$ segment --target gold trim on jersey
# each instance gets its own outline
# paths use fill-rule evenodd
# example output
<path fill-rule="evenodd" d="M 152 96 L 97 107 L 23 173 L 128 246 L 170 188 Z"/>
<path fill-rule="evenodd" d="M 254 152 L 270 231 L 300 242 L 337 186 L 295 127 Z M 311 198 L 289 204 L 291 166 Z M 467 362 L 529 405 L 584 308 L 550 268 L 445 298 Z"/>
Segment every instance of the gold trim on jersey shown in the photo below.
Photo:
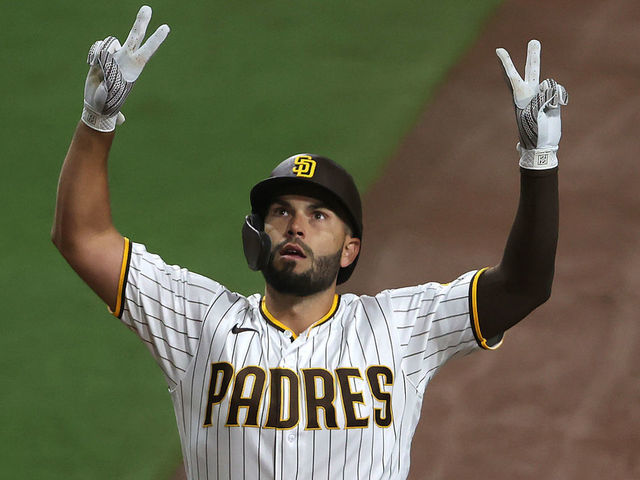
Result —
<path fill-rule="evenodd" d="M 263 316 L 268 322 L 283 332 L 287 331 L 291 332 L 293 339 L 296 339 L 298 335 L 292 330 L 276 319 L 268 310 L 266 304 L 266 298 L 263 297 L 260 304 L 260 309 Z M 327 314 L 322 317 L 322 318 L 311 325 L 308 329 L 308 333 L 314 328 L 319 326 L 328 321 L 335 313 L 339 305 L 340 295 L 336 294 L 334 296 L 333 302 Z"/>
<path fill-rule="evenodd" d="M 308 332 L 312 329 L 317 327 L 328 321 L 336 312 L 339 305 L 340 296 L 335 293 L 333 302 L 331 307 L 327 314 L 309 327 Z"/>
<path fill-rule="evenodd" d="M 477 304 L 477 283 L 480 275 L 489 268 L 485 267 L 477 272 L 473 277 L 471 291 L 471 301 L 472 309 L 471 313 L 472 319 L 472 325 L 475 337 L 481 347 L 488 350 L 494 350 L 500 347 L 503 342 L 503 337 L 496 345 L 489 345 L 487 339 L 485 339 L 481 332 Z"/>
<path fill-rule="evenodd" d="M 271 324 L 277 328 L 282 331 L 290 331 L 294 339 L 298 337 L 295 332 L 287 327 L 275 318 L 268 310 L 266 306 L 266 297 L 262 297 L 260 308 L 264 318 Z"/>
<path fill-rule="evenodd" d="M 118 318 L 120 318 L 122 314 L 125 300 L 125 288 L 131 257 L 131 253 L 132 245 L 130 241 L 127 237 L 124 237 L 124 249 L 120 275 L 119 279 L 115 309 L 113 310 L 108 306 L 109 311 Z"/>

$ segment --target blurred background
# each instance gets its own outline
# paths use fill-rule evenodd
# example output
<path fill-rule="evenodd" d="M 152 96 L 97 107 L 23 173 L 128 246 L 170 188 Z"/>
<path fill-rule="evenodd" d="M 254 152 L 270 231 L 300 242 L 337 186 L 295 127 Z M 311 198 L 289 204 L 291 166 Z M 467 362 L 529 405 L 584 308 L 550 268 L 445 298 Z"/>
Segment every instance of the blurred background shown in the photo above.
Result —
<path fill-rule="evenodd" d="M 640 478 L 640 335 L 637 318 L 640 261 L 637 182 L 640 59 L 637 52 L 640 15 L 634 0 L 529 2 L 523 0 L 381 1 L 174 2 L 154 1 L 149 34 L 162 23 L 170 24 L 171 34 L 145 69 L 123 109 L 128 121 L 118 129 L 110 160 L 112 211 L 118 230 L 172 262 L 211 277 L 244 295 L 262 290 L 262 277 L 246 268 L 238 232 L 249 208 L 248 190 L 277 163 L 295 152 L 313 152 L 335 158 L 352 172 L 365 196 L 365 240 L 363 256 L 349 289 L 364 293 L 427 280 L 447 281 L 464 271 L 498 261 L 517 202 L 516 133 L 512 109 L 494 52 L 495 46 L 507 47 L 521 72 L 528 39 L 542 40 L 543 77 L 551 72 L 569 91 L 561 148 L 561 232 L 554 297 L 521 326 L 515 327 L 499 352 L 457 362 L 444 369 L 427 391 L 423 419 L 414 443 L 412 478 Z M 102 3 L 73 1 L 61 2 L 30 1 L 5 5 L 0 18 L 0 52 L 3 124 L 0 133 L 5 173 L 1 176 L 3 299 L 5 305 L 0 348 L 3 374 L 0 466 L 6 478 L 61 479 L 170 479 L 179 468 L 181 452 L 172 406 L 161 374 L 143 344 L 116 320 L 66 264 L 49 240 L 59 170 L 81 112 L 88 47 L 111 33 L 124 41 L 141 4 L 124 0 Z"/>

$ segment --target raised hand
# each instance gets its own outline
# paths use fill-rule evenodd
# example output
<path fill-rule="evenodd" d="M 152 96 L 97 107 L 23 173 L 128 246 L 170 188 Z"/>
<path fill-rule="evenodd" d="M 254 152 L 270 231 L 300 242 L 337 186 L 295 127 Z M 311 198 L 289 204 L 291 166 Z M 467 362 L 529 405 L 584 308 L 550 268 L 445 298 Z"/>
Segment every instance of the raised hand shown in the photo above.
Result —
<path fill-rule="evenodd" d="M 123 47 L 116 37 L 110 36 L 93 44 L 90 48 L 87 61 L 90 67 L 85 84 L 84 97 L 84 108 L 81 120 L 90 127 L 96 130 L 106 132 L 114 130 L 116 125 L 124 122 L 124 116 L 120 111 L 128 95 L 146 64 L 166 38 L 170 30 L 166 24 L 161 26 L 142 44 L 152 13 L 150 6 L 143 6 L 139 11 Z"/>
<path fill-rule="evenodd" d="M 542 170 L 556 167 L 558 163 L 556 154 L 561 136 L 561 127 L 560 106 L 568 104 L 568 95 L 564 87 L 551 78 L 539 83 L 540 69 L 540 42 L 536 40 L 531 40 L 528 45 L 524 79 L 520 77 L 507 51 L 502 48 L 496 49 L 496 53 L 501 62 L 510 87 L 512 92 L 520 140 L 517 148 L 521 154 L 520 166 L 529 169 Z"/>

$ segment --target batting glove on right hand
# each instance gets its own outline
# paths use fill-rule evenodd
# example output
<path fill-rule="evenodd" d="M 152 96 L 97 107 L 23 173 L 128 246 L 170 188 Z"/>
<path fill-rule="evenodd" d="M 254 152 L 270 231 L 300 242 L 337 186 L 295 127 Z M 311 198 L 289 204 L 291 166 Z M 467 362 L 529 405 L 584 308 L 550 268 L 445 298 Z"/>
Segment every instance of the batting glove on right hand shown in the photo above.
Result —
<path fill-rule="evenodd" d="M 103 132 L 109 132 L 114 130 L 116 126 L 124 122 L 124 116 L 120 111 L 129 93 L 146 64 L 165 39 L 171 29 L 166 25 L 160 26 L 148 39 L 145 44 L 141 46 L 152 12 L 150 7 L 144 5 L 139 11 L 136 19 L 124 45 L 122 47 L 117 38 L 110 36 L 93 44 L 90 48 L 87 61 L 90 67 L 85 84 L 84 95 L 84 108 L 81 118 L 84 123 L 95 130 Z"/>
<path fill-rule="evenodd" d="M 527 169 L 540 170 L 555 168 L 558 164 L 556 153 L 561 136 L 561 127 L 560 106 L 568 104 L 568 95 L 564 87 L 551 78 L 539 83 L 540 61 L 540 42 L 536 40 L 531 40 L 528 45 L 524 81 L 519 75 L 507 51 L 499 47 L 496 52 L 500 60 L 512 91 L 520 140 L 517 148 L 521 155 L 520 166 Z"/>

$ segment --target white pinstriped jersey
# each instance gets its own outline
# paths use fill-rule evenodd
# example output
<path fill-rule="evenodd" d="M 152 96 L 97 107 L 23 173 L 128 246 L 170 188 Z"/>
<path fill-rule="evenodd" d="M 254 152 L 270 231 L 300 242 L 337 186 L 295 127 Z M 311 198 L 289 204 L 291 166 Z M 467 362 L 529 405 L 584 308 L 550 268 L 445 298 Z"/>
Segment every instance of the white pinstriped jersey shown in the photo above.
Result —
<path fill-rule="evenodd" d="M 466 354 L 482 346 L 490 348 L 481 336 L 474 312 L 476 271 L 466 273 L 450 284 L 429 283 L 418 286 L 384 291 L 375 296 L 336 295 L 334 304 L 326 316 L 297 336 L 269 313 L 258 294 L 248 297 L 231 292 L 217 282 L 187 270 L 165 264 L 159 256 L 148 253 L 143 245 L 127 241 L 115 314 L 145 342 L 164 373 L 172 396 L 188 479 L 404 479 L 408 475 L 411 441 L 419 418 L 424 389 L 437 370 L 452 356 Z"/>

